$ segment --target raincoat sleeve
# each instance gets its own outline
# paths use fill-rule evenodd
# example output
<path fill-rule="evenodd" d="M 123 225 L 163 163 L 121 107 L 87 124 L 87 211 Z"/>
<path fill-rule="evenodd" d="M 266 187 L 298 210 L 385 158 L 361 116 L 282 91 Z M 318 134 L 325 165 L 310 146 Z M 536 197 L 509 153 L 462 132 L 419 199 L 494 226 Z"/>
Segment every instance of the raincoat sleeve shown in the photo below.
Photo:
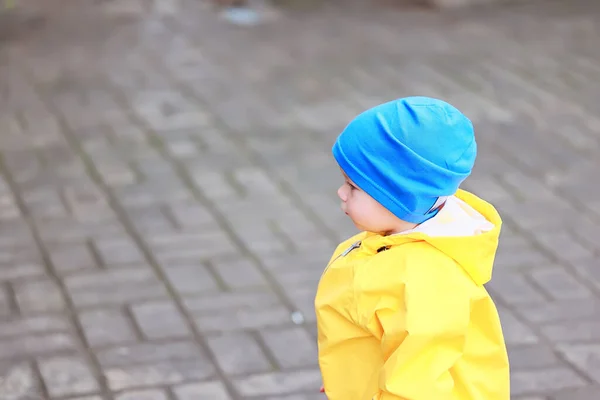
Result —
<path fill-rule="evenodd" d="M 454 384 L 450 370 L 461 356 L 465 342 L 465 337 L 470 318 L 470 302 L 467 288 L 459 267 L 448 257 L 439 257 L 433 254 L 417 264 L 406 260 L 405 276 L 401 279 L 392 279 L 380 280 L 381 286 L 377 292 L 380 297 L 374 304 L 369 330 L 380 339 L 383 356 L 383 363 L 379 375 L 379 390 L 374 400 L 439 400 L 450 399 Z M 393 276 L 394 267 L 391 263 L 383 268 L 390 268 L 389 276 Z"/>

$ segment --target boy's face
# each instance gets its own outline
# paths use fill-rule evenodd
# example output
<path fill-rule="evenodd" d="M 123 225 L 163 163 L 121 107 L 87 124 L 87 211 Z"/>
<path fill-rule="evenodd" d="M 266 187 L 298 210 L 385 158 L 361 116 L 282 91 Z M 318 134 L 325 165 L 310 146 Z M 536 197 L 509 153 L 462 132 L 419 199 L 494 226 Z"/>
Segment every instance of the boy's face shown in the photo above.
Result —
<path fill-rule="evenodd" d="M 342 210 L 350 217 L 357 228 L 362 231 L 366 231 L 383 234 L 389 234 L 398 233 L 415 227 L 417 225 L 400 220 L 393 214 L 374 199 L 355 185 L 342 170 L 345 181 L 343 185 L 337 191 L 338 195 L 342 202 L 341 206 Z"/>

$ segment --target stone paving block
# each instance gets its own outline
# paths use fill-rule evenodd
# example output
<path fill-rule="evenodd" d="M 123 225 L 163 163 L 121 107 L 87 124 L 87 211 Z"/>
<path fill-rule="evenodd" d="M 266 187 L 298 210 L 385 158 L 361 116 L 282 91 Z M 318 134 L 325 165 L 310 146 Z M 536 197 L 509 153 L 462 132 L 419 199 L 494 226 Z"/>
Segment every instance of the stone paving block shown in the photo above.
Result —
<path fill-rule="evenodd" d="M 503 245 L 502 240 L 501 242 L 496 257 L 494 273 L 496 276 L 499 270 L 505 269 L 516 270 L 536 268 L 540 268 L 549 265 L 554 264 L 554 262 L 550 256 L 542 251 L 528 244 L 510 245 Z"/>
<path fill-rule="evenodd" d="M 252 261 L 247 259 L 232 259 L 230 260 L 222 259 L 211 261 L 211 265 L 216 273 L 227 287 L 229 290 L 235 290 L 243 288 L 264 286 L 268 285 L 267 280 Z"/>
<path fill-rule="evenodd" d="M 120 238 L 114 238 L 94 240 L 94 246 L 100 257 L 104 265 L 111 267 L 112 266 L 118 266 L 126 264 L 132 264 L 144 262 L 144 256 L 143 254 L 132 239 L 126 237 Z"/>
<path fill-rule="evenodd" d="M 30 190 L 22 194 L 23 200 L 29 212 L 37 218 L 48 217 L 65 217 L 69 214 L 59 194 L 56 190 L 48 188 L 40 188 L 31 190 Z"/>
<path fill-rule="evenodd" d="M 156 207 L 161 205 L 166 202 L 192 201 L 193 197 L 189 189 L 173 176 L 158 176 L 157 179 L 143 181 L 133 186 L 126 186 L 116 189 L 116 195 L 120 203 L 127 209 Z M 135 222 L 135 213 L 132 218 Z"/>
<path fill-rule="evenodd" d="M 253 167 L 246 168 L 242 168 L 236 169 L 233 173 L 233 177 L 239 186 L 241 186 L 246 194 L 258 194 L 263 195 L 266 197 L 281 195 L 281 191 L 274 182 L 272 178 L 268 175 L 264 169 Z"/>
<path fill-rule="evenodd" d="M 249 308 L 233 310 L 229 313 L 214 314 L 210 315 L 194 314 L 193 317 L 197 327 L 202 333 L 223 332 L 227 332 L 251 329 L 265 328 L 267 327 L 284 325 L 290 323 L 290 313 L 286 307 L 282 305 L 276 305 L 265 309 Z"/>
<path fill-rule="evenodd" d="M 511 305 L 521 304 L 542 303 L 547 301 L 547 298 L 525 278 L 522 273 L 508 271 L 501 269 L 496 270 L 492 280 L 488 285 L 490 291 L 496 296 L 502 298 L 503 301 Z"/>
<path fill-rule="evenodd" d="M 156 232 L 160 233 L 171 232 L 173 229 L 173 223 L 163 211 L 160 200 L 155 201 L 154 197 L 149 194 L 144 194 L 144 190 L 141 190 L 141 196 L 146 196 L 148 199 L 138 199 L 130 204 L 126 202 L 121 202 L 123 206 L 127 209 L 127 214 L 132 224 L 136 229 L 139 232 L 143 234 Z M 128 238 L 124 240 L 126 241 L 132 240 Z"/>
<path fill-rule="evenodd" d="M 46 279 L 39 279 L 41 280 L 27 281 L 13 284 L 13 288 L 19 309 L 24 313 L 34 313 L 60 311 L 64 309 L 66 304 L 59 287 L 54 280 Z"/>
<path fill-rule="evenodd" d="M 171 301 L 163 301 L 159 302 L 148 302 L 131 306 L 131 311 L 138 326 L 145 337 L 149 339 L 159 339 L 190 336 L 191 332 L 183 317 L 178 310 L 175 304 Z"/>
<path fill-rule="evenodd" d="M 572 344 L 558 345 L 557 347 L 559 352 L 570 362 L 576 366 L 588 376 L 592 378 L 596 383 L 600 383 L 600 345 L 596 343 L 591 343 L 589 344 Z"/>
<path fill-rule="evenodd" d="M 137 390 L 135 391 L 130 391 L 118 394 L 114 396 L 115 400 L 169 400 L 164 390 Z"/>
<path fill-rule="evenodd" d="M 166 206 L 173 217 L 177 225 L 183 229 L 206 226 L 217 226 L 213 216 L 206 207 L 198 204 L 188 203 L 177 203 Z"/>
<path fill-rule="evenodd" d="M 97 264 L 89 246 L 85 243 L 76 243 L 74 244 L 64 245 L 52 247 L 49 251 L 53 269 L 59 273 L 64 273 L 81 270 L 92 269 L 96 268 Z"/>
<path fill-rule="evenodd" d="M 589 259 L 580 261 L 572 262 L 571 264 L 582 278 L 594 285 L 600 291 L 600 271 L 599 273 L 600 258 L 595 257 Z"/>
<path fill-rule="evenodd" d="M 0 339 L 0 359 L 11 359 L 47 355 L 59 352 L 75 350 L 77 345 L 75 339 L 71 334 L 63 333 L 49 333 L 35 336 L 29 336 L 12 337 Z"/>
<path fill-rule="evenodd" d="M 230 400 L 232 399 L 227 392 L 223 384 L 217 381 L 210 381 L 212 382 L 185 384 L 176 386 L 173 391 L 177 400 Z"/>
<path fill-rule="evenodd" d="M 321 377 L 320 372 L 316 369 L 311 370 L 302 370 L 290 372 L 277 372 L 258 375 L 254 375 L 234 380 L 234 384 L 238 392 L 243 396 L 254 396 L 265 397 L 269 395 L 278 395 L 296 392 L 310 388 L 319 388 L 321 384 Z"/>
<path fill-rule="evenodd" d="M 165 146 L 170 154 L 179 159 L 192 158 L 198 156 L 199 150 L 199 144 L 191 139 L 189 138 L 181 138 L 177 140 L 170 140 L 166 141 Z"/>
<path fill-rule="evenodd" d="M 208 259 L 212 257 L 236 254 L 237 250 L 229 237 L 223 231 L 213 231 L 209 232 L 200 232 L 161 234 L 148 235 L 147 238 L 153 252 L 160 262 L 169 262 L 181 260 L 188 260 Z"/>
<path fill-rule="evenodd" d="M 585 380 L 579 376 L 573 371 L 567 368 L 561 367 L 539 369 L 528 371 L 516 371 L 511 374 L 511 395 L 536 394 L 542 392 L 546 393 L 562 389 L 583 387 L 587 384 Z"/>
<path fill-rule="evenodd" d="M 267 400 L 323 400 L 323 395 L 321 394 L 294 394 L 292 395 L 288 395 L 272 397 L 271 396 L 266 399 Z"/>
<path fill-rule="evenodd" d="M 552 400 L 592 400 L 597 397 L 598 393 L 600 393 L 600 385 L 595 385 L 593 386 L 588 386 L 581 388 L 564 390 L 550 396 L 549 399 Z"/>
<path fill-rule="evenodd" d="M 150 92 L 148 97 L 140 98 L 136 99 L 134 106 L 140 117 L 144 119 L 149 128 L 160 131 L 169 131 L 185 129 L 196 129 L 207 125 L 208 121 L 208 116 L 198 107 L 190 107 L 191 102 L 183 98 L 179 93 L 173 92 L 154 92 Z"/>
<path fill-rule="evenodd" d="M 190 380 L 203 380 L 211 377 L 214 372 L 214 367 L 196 344 L 189 341 L 180 341 L 165 343 L 146 343 L 101 350 L 95 353 L 112 390 L 120 390 L 153 386 L 175 384 Z"/>
<path fill-rule="evenodd" d="M 519 307 L 516 311 L 526 319 L 532 323 L 537 324 L 552 322 L 562 322 L 567 324 L 573 321 L 584 320 L 597 320 L 600 316 L 600 300 L 595 299 L 569 300 L 552 301 L 542 304 L 534 305 L 530 305 Z"/>
<path fill-rule="evenodd" d="M 171 262 L 162 264 L 162 268 L 170 283 L 180 295 L 187 295 L 200 294 L 204 295 L 221 290 L 220 286 L 213 275 L 206 266 L 199 262 Z"/>
<path fill-rule="evenodd" d="M 97 391 L 99 387 L 97 382 L 85 361 L 79 358 L 69 357 L 53 357 L 55 358 L 43 359 L 38 362 L 45 385 L 51 395 L 56 397 L 70 395 L 85 394 Z"/>
<path fill-rule="evenodd" d="M 34 243 L 30 228 L 24 221 L 19 220 L 17 221 L 3 221 L 2 226 L 0 229 L 0 248 L 6 249 L 7 248 L 14 248 L 28 245 L 35 246 Z"/>
<path fill-rule="evenodd" d="M 318 358 L 316 341 L 309 335 L 307 331 L 299 327 L 284 329 L 268 329 L 261 332 L 261 335 L 265 344 L 270 350 L 280 367 L 284 369 L 303 367 L 317 367 Z"/>
<path fill-rule="evenodd" d="M 7 316 L 14 312 L 6 285 L 5 287 L 0 286 L 0 316 Z"/>
<path fill-rule="evenodd" d="M 19 363 L 11 362 L 9 363 L 0 363 L 0 398 L 5 399 L 36 399 L 41 398 L 39 386 L 34 370 L 30 364 L 25 362 Z"/>
<path fill-rule="evenodd" d="M 512 345 L 508 347 L 511 370 L 524 370 L 542 368 L 555 367 L 560 366 L 561 362 L 551 347 L 541 344 L 534 344 L 532 345 Z"/>
<path fill-rule="evenodd" d="M 554 342 L 592 341 L 600 339 L 600 321 L 573 321 L 567 324 L 563 323 L 557 323 L 549 325 L 542 325 L 540 329 L 542 334 Z"/>
<path fill-rule="evenodd" d="M 540 230 L 550 230 L 554 229 L 559 231 L 565 227 L 577 226 L 577 222 L 581 216 L 566 201 L 554 198 L 540 200 L 533 200 L 516 203 L 504 203 L 497 205 L 503 214 L 511 220 L 521 228 L 531 232 L 534 236 Z M 552 214 L 552 218 L 547 217 Z"/>
<path fill-rule="evenodd" d="M 43 316 L 25 317 L 16 317 L 0 322 L 0 338 L 13 336 L 16 337 L 21 337 L 29 335 L 49 333 L 68 332 L 72 328 L 69 322 L 65 317 L 56 315 L 41 315 Z"/>
<path fill-rule="evenodd" d="M 203 332 L 228 332 L 238 330 L 253 329 L 265 326 L 273 326 L 282 325 L 290 322 L 290 313 L 282 304 L 275 294 L 267 290 L 221 293 L 209 296 L 185 299 L 185 306 L 192 315 L 199 330 Z"/>
<path fill-rule="evenodd" d="M 504 336 L 506 344 L 510 346 L 513 345 L 520 345 L 535 344 L 539 342 L 539 338 L 531 328 L 524 323 L 520 321 L 515 317 L 513 312 L 504 307 L 497 306 L 500 317 Z"/>
<path fill-rule="evenodd" d="M 572 299 L 593 297 L 593 295 L 590 289 L 572 275 L 575 275 L 564 268 L 557 267 L 559 268 L 546 268 L 529 272 L 529 276 L 551 297 L 555 299 Z"/>
<path fill-rule="evenodd" d="M 594 251 L 583 244 L 577 238 L 570 234 L 566 233 L 556 233 L 552 234 L 542 233 L 538 233 L 536 236 L 536 240 L 549 252 L 557 259 L 562 262 L 574 262 L 578 260 L 584 260 L 588 259 L 594 255 Z"/>
<path fill-rule="evenodd" d="M 167 294 L 166 289 L 148 266 L 142 265 L 141 266 L 82 273 L 66 277 L 65 284 L 76 307 L 80 307 L 119 304 L 143 300 L 164 298 Z"/>
<path fill-rule="evenodd" d="M 208 336 L 207 341 L 219 365 L 224 372 L 229 375 L 238 375 L 252 373 L 266 372 L 272 369 L 271 363 L 268 360 L 256 340 L 251 334 L 241 332 L 239 333 L 229 333 L 216 336 Z"/>
<path fill-rule="evenodd" d="M 136 335 L 131 323 L 120 309 L 102 309 L 100 310 L 93 310 L 79 313 L 78 318 L 81 324 L 86 339 L 90 346 L 94 347 L 110 345 L 115 345 L 135 341 Z"/>
<path fill-rule="evenodd" d="M 202 353 L 198 345 L 191 341 L 178 340 L 166 343 L 139 343 L 98 350 L 96 354 L 101 365 L 106 366 L 122 366 L 169 360 L 187 360 L 201 357 Z"/>
<path fill-rule="evenodd" d="M 118 367 L 105 367 L 103 370 L 111 390 L 116 391 L 154 386 L 172 385 L 188 381 L 199 380 L 205 380 L 214 376 L 213 367 L 208 360 L 200 359 L 194 360 L 180 360 L 156 361 L 147 364 Z"/>
<path fill-rule="evenodd" d="M 226 177 L 226 175 L 220 172 L 210 171 L 206 171 L 206 167 L 201 170 L 191 170 L 190 174 L 195 184 L 203 195 L 212 201 L 218 202 L 227 199 L 235 199 L 239 197 L 240 193 Z"/>
<path fill-rule="evenodd" d="M 107 237 L 126 234 L 123 227 L 118 221 L 104 218 L 101 220 L 96 220 L 90 219 L 97 217 L 91 213 L 88 220 L 78 220 L 74 218 L 46 219 L 36 222 L 36 226 L 43 240 L 48 241 L 77 241 L 87 238 L 89 239 Z"/>
<path fill-rule="evenodd" d="M 260 257 L 268 256 L 274 254 L 282 254 L 290 251 L 290 247 L 286 241 L 281 235 L 274 231 L 272 227 L 262 222 L 253 221 L 242 223 L 239 218 L 232 216 L 231 213 L 226 213 L 227 217 L 232 221 L 232 228 L 239 239 L 248 250 Z M 245 212 L 249 215 L 253 215 L 249 207 Z M 256 210 L 257 213 L 261 212 Z"/>
<path fill-rule="evenodd" d="M 314 298 L 316 291 L 317 286 L 308 284 L 302 286 L 298 285 L 292 289 L 288 290 L 286 294 L 290 297 L 297 310 L 297 311 L 301 312 L 305 321 L 312 322 L 316 321 L 316 318 L 314 310 Z"/>
<path fill-rule="evenodd" d="M 259 289 L 233 292 L 222 292 L 199 297 L 189 297 L 184 299 L 184 303 L 190 312 L 201 314 L 213 314 L 221 310 L 232 310 L 248 308 L 266 308 L 280 304 L 280 301 L 275 293 L 269 289 Z"/>

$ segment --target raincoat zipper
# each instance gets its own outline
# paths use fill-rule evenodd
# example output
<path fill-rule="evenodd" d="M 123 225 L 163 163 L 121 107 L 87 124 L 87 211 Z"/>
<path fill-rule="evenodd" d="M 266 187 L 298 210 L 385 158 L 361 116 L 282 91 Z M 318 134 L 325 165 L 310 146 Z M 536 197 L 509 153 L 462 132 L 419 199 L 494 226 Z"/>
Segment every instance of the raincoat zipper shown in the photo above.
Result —
<path fill-rule="evenodd" d="M 356 249 L 360 248 L 361 244 L 361 241 L 356 241 L 358 242 L 353 243 L 350 247 L 345 250 L 336 257 L 327 265 L 322 274 L 322 276 L 327 272 L 328 268 L 336 261 L 340 258 L 347 256 L 349 253 Z"/>

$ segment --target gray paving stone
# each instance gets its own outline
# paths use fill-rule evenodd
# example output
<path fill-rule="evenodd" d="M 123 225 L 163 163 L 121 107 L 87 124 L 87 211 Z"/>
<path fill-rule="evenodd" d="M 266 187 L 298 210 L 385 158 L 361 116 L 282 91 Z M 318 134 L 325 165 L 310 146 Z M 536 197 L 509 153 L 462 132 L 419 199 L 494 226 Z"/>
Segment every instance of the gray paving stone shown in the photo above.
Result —
<path fill-rule="evenodd" d="M 520 273 L 498 269 L 495 273 L 493 281 L 488 284 L 490 291 L 507 303 L 513 305 L 518 304 L 539 303 L 543 303 L 547 301 L 546 297 L 526 279 L 524 275 Z"/>
<path fill-rule="evenodd" d="M 202 353 L 198 345 L 190 341 L 176 341 L 164 343 L 144 343 L 134 344 L 101 350 L 96 353 L 99 363 L 104 366 L 122 366 L 169 360 L 188 360 L 200 357 Z"/>
<path fill-rule="evenodd" d="M 588 386 L 581 388 L 564 390 L 550 396 L 550 400 L 592 400 L 597 397 L 598 393 L 600 393 L 600 386 L 596 385 L 594 386 Z"/>
<path fill-rule="evenodd" d="M 561 345 L 557 346 L 558 350 L 562 353 L 564 357 L 593 379 L 596 383 L 600 383 L 600 346 L 596 342 L 591 344 L 583 344 Z"/>
<path fill-rule="evenodd" d="M 0 281 L 10 281 L 27 278 L 36 277 L 42 277 L 45 273 L 44 267 L 42 263 L 31 261 L 33 262 L 16 262 L 9 264 L 2 264 L 0 268 Z"/>
<path fill-rule="evenodd" d="M 119 394 L 115 396 L 115 400 L 168 400 L 166 393 L 162 390 L 138 390 L 134 391 L 130 391 Z"/>
<path fill-rule="evenodd" d="M 277 305 L 264 309 L 250 308 L 235 310 L 230 313 L 225 313 L 209 315 L 195 314 L 193 316 L 196 325 L 200 331 L 205 333 L 220 332 L 228 332 L 282 325 L 290 323 L 290 313 L 288 309 L 282 305 Z"/>
<path fill-rule="evenodd" d="M 303 370 L 291 372 L 283 372 L 255 375 L 244 378 L 234 380 L 235 387 L 242 396 L 263 396 L 284 394 L 306 389 L 312 387 L 319 388 L 321 384 L 321 376 L 317 369 L 311 370 Z"/>
<path fill-rule="evenodd" d="M 573 371 L 567 368 L 555 367 L 556 368 L 540 369 L 529 371 L 517 371 L 511 374 L 511 395 L 545 393 L 568 388 L 576 388 L 586 386 L 585 380 L 579 376 Z"/>
<path fill-rule="evenodd" d="M 47 279 L 42 279 L 38 280 L 21 282 L 13 285 L 16 300 L 20 310 L 24 313 L 54 312 L 63 310 L 66 304 L 59 287 L 53 280 Z"/>
<path fill-rule="evenodd" d="M 172 338 L 189 336 L 191 333 L 183 317 L 178 310 L 174 302 L 150 302 L 131 306 L 132 314 L 142 333 L 146 338 L 151 339 Z"/>
<path fill-rule="evenodd" d="M 46 386 L 51 396 L 57 396 L 55 397 L 70 395 L 85 394 L 97 391 L 99 387 L 97 382 L 85 361 L 78 358 L 68 357 L 55 358 L 57 357 L 39 361 L 40 370 Z"/>
<path fill-rule="evenodd" d="M 49 251 L 53 267 L 56 272 L 63 273 L 73 271 L 83 270 L 96 268 L 96 262 L 86 243 L 77 243 L 68 245 L 56 246 Z"/>
<path fill-rule="evenodd" d="M 150 363 L 119 367 L 107 367 L 103 368 L 103 372 L 108 382 L 110 389 L 115 391 L 156 386 L 172 385 L 188 381 L 201 380 L 205 380 L 214 376 L 213 366 L 207 360 L 197 359 L 195 360 L 182 360 L 154 361 Z"/>
<path fill-rule="evenodd" d="M 140 263 L 144 261 L 144 256 L 132 239 L 125 237 L 121 238 L 116 238 L 102 239 L 94 241 L 95 246 L 105 266 L 118 266 L 122 265 Z"/>
<path fill-rule="evenodd" d="M 600 322 L 596 321 L 576 321 L 569 324 L 568 326 L 563 323 L 559 323 L 550 325 L 543 325 L 541 328 L 541 332 L 547 337 L 554 342 L 590 341 L 597 340 L 600 336 Z"/>
<path fill-rule="evenodd" d="M 165 288 L 148 266 L 139 266 L 83 273 L 66 277 L 65 283 L 74 304 L 78 307 L 119 304 L 150 299 L 165 298 L 167 293 Z"/>
<path fill-rule="evenodd" d="M 230 400 L 231 398 L 222 383 L 215 381 L 210 382 L 193 384 L 187 384 L 176 386 L 173 391 L 177 400 Z"/>
<path fill-rule="evenodd" d="M 220 291 L 220 286 L 204 263 L 197 262 L 170 262 L 162 264 L 162 268 L 170 283 L 180 295 L 207 294 L 213 292 Z"/>
<path fill-rule="evenodd" d="M 2 379 L 0 382 L 0 398 L 7 399 L 26 399 L 31 398 L 36 399 L 41 398 L 39 386 L 39 383 L 36 378 L 35 373 L 31 365 L 25 362 L 21 363 L 9 362 L 11 363 L 0 364 L 0 376 Z"/>
<path fill-rule="evenodd" d="M 79 313 L 78 318 L 81 324 L 86 339 L 90 346 L 95 347 L 109 345 L 115 345 L 135 341 L 136 337 L 132 324 L 121 310 L 108 309 L 94 310 Z"/>
<path fill-rule="evenodd" d="M 539 338 L 535 332 L 528 326 L 524 323 L 518 320 L 510 310 L 506 308 L 498 306 L 498 310 L 502 325 L 505 341 L 509 346 L 514 345 L 519 345 L 534 344 L 539 342 Z"/>
<path fill-rule="evenodd" d="M 43 316 L 27 317 L 16 317 L 0 322 L 0 337 L 9 337 L 13 336 L 20 337 L 32 334 L 49 333 L 68 332 L 71 328 L 67 319 L 61 316 L 47 315 L 41 315 Z"/>
<path fill-rule="evenodd" d="M 316 341 L 309 335 L 307 331 L 299 327 L 284 329 L 269 329 L 261 332 L 261 336 L 282 369 L 287 369 L 297 367 L 316 367 L 318 358 Z"/>
<path fill-rule="evenodd" d="M 546 345 L 540 344 L 534 344 L 532 345 L 515 345 L 509 346 L 509 357 L 511 370 L 523 370 L 553 367 L 560 366 L 561 362 L 555 353 L 554 349 Z"/>
<path fill-rule="evenodd" d="M 573 300 L 566 300 L 552 301 L 537 305 L 523 306 L 517 309 L 517 312 L 530 322 L 536 324 L 560 321 L 567 325 L 570 321 L 585 320 L 597 320 L 600 316 L 600 300 L 595 299 Z"/>
<path fill-rule="evenodd" d="M 591 290 L 580 281 L 575 278 L 573 273 L 563 268 L 547 268 L 542 270 L 531 271 L 529 274 L 536 283 L 551 297 L 557 299 L 589 298 L 593 296 Z"/>
<path fill-rule="evenodd" d="M 45 355 L 52 354 L 56 352 L 71 351 L 76 349 L 76 341 L 73 336 L 65 333 L 50 333 L 41 335 L 31 336 L 12 337 L 1 340 L 0 353 L 0 359 L 10 359 Z"/>
<path fill-rule="evenodd" d="M 12 307 L 11 301 L 7 290 L 6 287 L 1 287 L 0 285 L 0 316 L 7 316 L 9 315 L 13 312 Z"/>
<path fill-rule="evenodd" d="M 598 265 L 600 264 L 600 260 L 597 257 L 589 259 L 575 262 L 571 263 L 582 278 L 590 282 L 600 291 L 600 274 L 598 271 Z"/>
<path fill-rule="evenodd" d="M 211 336 L 207 337 L 207 341 L 219 365 L 224 372 L 229 375 L 237 375 L 253 373 L 267 372 L 273 368 L 253 336 L 247 333 L 228 333 L 217 336 Z"/>
<path fill-rule="evenodd" d="M 213 261 L 212 260 L 211 264 L 215 272 L 229 289 L 233 290 L 250 287 L 254 287 L 267 286 L 268 284 L 265 278 L 252 261 L 245 259 L 236 259 L 228 260 L 222 259 Z"/>
<path fill-rule="evenodd" d="M 169 262 L 183 260 L 191 260 L 206 259 L 217 256 L 236 254 L 237 250 L 229 238 L 222 232 L 216 230 L 211 232 L 186 233 L 166 234 L 157 234 L 148 237 L 148 241 L 155 255 L 160 262 Z"/>

